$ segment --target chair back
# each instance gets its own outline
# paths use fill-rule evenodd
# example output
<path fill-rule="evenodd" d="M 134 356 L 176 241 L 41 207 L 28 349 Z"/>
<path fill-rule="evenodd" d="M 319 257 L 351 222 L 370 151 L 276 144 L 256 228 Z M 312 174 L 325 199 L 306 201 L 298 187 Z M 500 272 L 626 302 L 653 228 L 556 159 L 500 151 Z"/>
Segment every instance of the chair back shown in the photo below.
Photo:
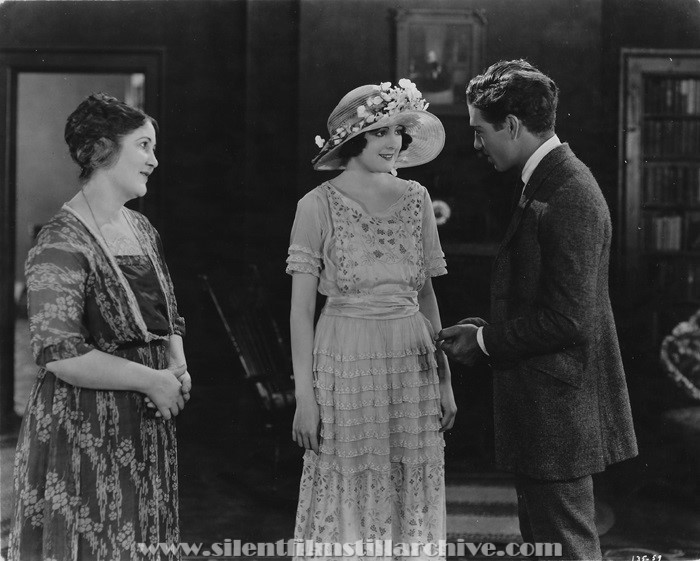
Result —
<path fill-rule="evenodd" d="M 215 279 L 203 274 L 200 278 L 204 290 L 208 295 L 225 332 L 242 367 L 244 378 L 254 391 L 261 406 L 268 412 L 280 412 L 291 408 L 295 405 L 293 377 L 290 358 L 287 347 L 276 322 L 270 312 L 259 275 L 256 267 L 250 266 L 244 275 L 229 276 Z"/>

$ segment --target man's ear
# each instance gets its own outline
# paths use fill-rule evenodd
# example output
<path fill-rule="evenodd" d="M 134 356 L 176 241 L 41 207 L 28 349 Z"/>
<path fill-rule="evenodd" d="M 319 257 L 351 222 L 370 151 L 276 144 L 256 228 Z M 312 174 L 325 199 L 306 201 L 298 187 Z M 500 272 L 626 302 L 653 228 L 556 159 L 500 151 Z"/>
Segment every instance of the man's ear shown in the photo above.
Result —
<path fill-rule="evenodd" d="M 514 115 L 508 114 L 505 119 L 505 125 L 507 128 L 512 140 L 518 139 L 522 132 L 522 124 L 520 120 Z"/>

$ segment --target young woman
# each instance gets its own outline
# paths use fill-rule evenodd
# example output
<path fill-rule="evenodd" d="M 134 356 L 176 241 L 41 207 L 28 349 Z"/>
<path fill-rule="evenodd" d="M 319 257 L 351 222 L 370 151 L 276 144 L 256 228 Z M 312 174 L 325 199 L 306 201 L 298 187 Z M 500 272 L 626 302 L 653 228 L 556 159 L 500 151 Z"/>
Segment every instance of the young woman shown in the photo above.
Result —
<path fill-rule="evenodd" d="M 138 543 L 179 542 L 178 513 L 177 455 L 174 416 L 185 406 L 191 387 L 183 347 L 184 321 L 179 315 L 159 236 L 144 216 L 123 206 L 129 200 L 146 195 L 148 178 L 158 165 L 155 155 L 157 124 L 150 116 L 105 94 L 93 94 L 83 101 L 67 120 L 65 136 L 72 158 L 80 167 L 81 190 L 43 227 L 26 263 L 29 317 L 34 356 L 40 367 L 20 430 L 15 463 L 15 509 L 8 556 L 12 560 L 129 560 L 139 558 Z"/>
<path fill-rule="evenodd" d="M 395 169 L 423 164 L 437 157 L 444 144 L 444 130 L 438 118 L 424 110 L 427 105 L 412 82 L 402 79 L 395 88 L 388 84 L 360 86 L 343 97 L 328 119 L 329 141 L 316 137 L 321 150 L 313 163 L 316 170 L 343 170 L 339 175 L 315 188 L 299 201 L 290 244 L 287 271 L 292 274 L 291 331 L 297 406 L 292 430 L 294 440 L 306 449 L 294 538 L 328 545 L 327 556 L 336 558 L 342 545 L 383 540 L 436 546 L 445 539 L 444 444 L 442 433 L 453 425 L 456 409 L 447 361 L 434 347 L 433 337 L 442 327 L 430 277 L 446 274 L 445 258 L 440 246 L 430 196 L 421 184 L 397 178 Z M 317 290 L 328 297 L 315 330 L 313 325 Z"/>

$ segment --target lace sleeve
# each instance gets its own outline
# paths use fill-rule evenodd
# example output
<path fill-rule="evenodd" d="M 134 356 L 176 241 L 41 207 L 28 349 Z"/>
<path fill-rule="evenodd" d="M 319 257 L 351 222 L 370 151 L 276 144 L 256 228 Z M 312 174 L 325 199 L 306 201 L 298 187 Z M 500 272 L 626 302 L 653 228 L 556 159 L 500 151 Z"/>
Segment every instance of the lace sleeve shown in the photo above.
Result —
<path fill-rule="evenodd" d="M 424 191 L 423 212 L 423 220 L 422 229 L 425 266 L 427 276 L 433 277 L 447 274 L 445 255 L 442 250 L 440 242 L 431 199 L 427 189 Z"/>
<path fill-rule="evenodd" d="M 299 201 L 290 238 L 286 270 L 287 274 L 306 273 L 319 277 L 323 266 L 321 250 L 322 242 L 322 229 L 319 215 L 320 211 L 317 197 L 312 193 L 308 194 Z"/>

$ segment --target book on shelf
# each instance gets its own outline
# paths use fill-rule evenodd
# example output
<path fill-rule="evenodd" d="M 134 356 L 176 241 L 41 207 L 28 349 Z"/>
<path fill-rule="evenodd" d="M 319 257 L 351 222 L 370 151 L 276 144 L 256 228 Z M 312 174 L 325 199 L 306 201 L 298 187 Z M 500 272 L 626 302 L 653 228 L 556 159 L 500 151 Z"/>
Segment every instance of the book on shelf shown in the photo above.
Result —
<path fill-rule="evenodd" d="M 645 85 L 645 113 L 676 115 L 700 115 L 700 79 L 691 77 L 677 78 L 672 78 L 656 76 L 649 76 Z"/>
<path fill-rule="evenodd" d="M 688 156 L 696 158 L 700 157 L 700 120 L 679 120 L 654 118 L 646 120 L 644 124 L 642 147 L 645 156 L 655 157 L 670 156 Z"/>
<path fill-rule="evenodd" d="M 683 164 L 677 165 L 665 164 L 663 165 L 647 165 L 644 170 L 643 183 L 643 204 L 647 205 L 678 206 L 684 205 L 695 206 L 700 206 L 700 164 Z"/>
<path fill-rule="evenodd" d="M 681 251 L 683 219 L 680 215 L 649 214 L 647 217 L 646 233 L 646 249 L 654 251 Z"/>
<path fill-rule="evenodd" d="M 673 301 L 680 302 L 700 301 L 700 262 L 692 261 L 666 260 L 650 264 L 650 278 L 654 289 L 669 296 Z"/>

